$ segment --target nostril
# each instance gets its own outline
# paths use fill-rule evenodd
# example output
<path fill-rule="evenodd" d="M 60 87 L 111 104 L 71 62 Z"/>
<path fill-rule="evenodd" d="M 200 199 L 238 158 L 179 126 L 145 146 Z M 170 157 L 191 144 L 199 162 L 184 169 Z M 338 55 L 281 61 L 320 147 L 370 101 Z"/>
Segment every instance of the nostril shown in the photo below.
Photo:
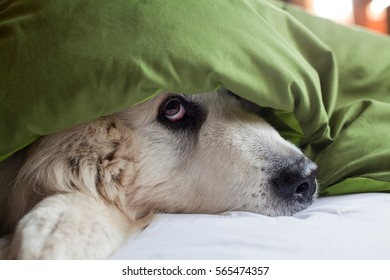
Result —
<path fill-rule="evenodd" d="M 302 199 L 307 199 L 311 197 L 315 192 L 316 188 L 316 178 L 317 168 L 313 168 L 309 171 L 298 168 L 290 168 L 282 170 L 284 171 L 278 174 L 280 175 L 272 181 L 273 185 L 278 189 L 280 193 L 287 197 L 296 197 Z"/>
<path fill-rule="evenodd" d="M 295 193 L 298 194 L 303 194 L 307 193 L 310 187 L 309 188 L 309 183 L 307 182 L 305 182 L 297 186 Z"/>

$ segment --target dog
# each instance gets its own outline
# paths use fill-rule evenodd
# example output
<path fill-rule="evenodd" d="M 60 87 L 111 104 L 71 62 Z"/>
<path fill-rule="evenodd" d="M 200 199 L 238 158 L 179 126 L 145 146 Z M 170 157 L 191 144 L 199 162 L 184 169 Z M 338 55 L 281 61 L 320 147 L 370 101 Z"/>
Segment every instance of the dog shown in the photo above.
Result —
<path fill-rule="evenodd" d="M 191 95 L 164 92 L 146 102 L 134 106 L 126 110 L 43 137 L 29 147 L 19 152 L 0 164 L 0 201 L 1 235 L 12 234 L 12 240 L 7 252 L 7 259 L 93 259 L 106 258 L 122 245 L 130 234 L 147 226 L 155 213 L 204 213 L 215 214 L 232 210 L 247 211 L 270 216 L 291 215 L 308 207 L 317 195 L 317 166 L 294 145 L 282 138 L 275 129 L 260 116 L 258 107 L 227 90 Z"/>

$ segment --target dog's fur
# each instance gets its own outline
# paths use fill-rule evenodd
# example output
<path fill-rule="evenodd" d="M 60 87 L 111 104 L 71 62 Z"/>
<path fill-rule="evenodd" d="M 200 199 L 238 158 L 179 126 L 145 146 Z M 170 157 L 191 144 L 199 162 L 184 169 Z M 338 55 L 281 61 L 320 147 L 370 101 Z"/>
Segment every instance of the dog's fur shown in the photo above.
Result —
<path fill-rule="evenodd" d="M 122 112 L 71 128 L 55 134 L 43 137 L 30 147 L 20 152 L 0 164 L 0 234 L 15 233 L 7 257 L 25 259 L 104 258 L 114 252 L 126 239 L 130 233 L 143 227 L 150 221 L 150 213 L 162 212 L 179 213 L 218 213 L 230 210 L 250 211 L 272 216 L 281 215 L 291 215 L 307 207 L 315 196 L 315 164 L 308 160 L 298 148 L 281 138 L 276 131 L 253 111 L 250 104 L 225 91 L 195 95 L 176 95 L 163 93 L 152 99 Z M 309 178 L 310 189 L 296 190 L 286 193 L 283 188 L 295 183 L 300 178 Z M 185 112 L 178 120 L 172 120 L 170 116 L 178 103 Z M 173 100 L 177 103 L 166 105 Z"/>

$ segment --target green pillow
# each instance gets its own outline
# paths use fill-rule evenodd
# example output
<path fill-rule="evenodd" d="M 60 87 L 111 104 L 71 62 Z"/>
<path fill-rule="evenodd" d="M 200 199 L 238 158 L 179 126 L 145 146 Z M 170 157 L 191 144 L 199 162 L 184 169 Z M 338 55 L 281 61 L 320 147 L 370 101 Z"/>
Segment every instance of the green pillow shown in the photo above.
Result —
<path fill-rule="evenodd" d="M 390 140 L 388 120 L 390 116 L 389 89 L 389 56 L 390 41 L 386 38 L 359 30 L 346 28 L 308 15 L 300 11 L 277 2 L 262 0 L 111 0 L 11 0 L 0 3 L 0 158 L 4 159 L 17 150 L 29 144 L 41 136 L 118 111 L 149 98 L 164 90 L 183 93 L 199 93 L 225 87 L 264 108 L 266 118 L 287 138 L 300 145 L 308 155 L 320 165 L 319 179 L 325 194 L 390 190 Z"/>
<path fill-rule="evenodd" d="M 333 23 L 328 20 L 311 16 L 299 9 L 292 6 L 287 6 L 275 1 L 273 3 L 283 8 L 312 32 L 331 49 L 336 63 L 334 70 L 337 74 L 334 82 L 337 86 L 330 92 L 334 97 L 336 103 L 333 111 L 328 115 L 330 130 L 330 142 L 324 147 L 312 150 L 310 146 L 305 150 L 320 165 L 320 182 L 323 195 L 332 195 L 349 193 L 364 192 L 390 191 L 390 37 L 377 34 L 358 27 L 347 27 Z M 320 76 L 322 86 L 328 87 L 329 81 Z M 325 101 L 329 92 L 322 91 L 322 95 Z M 322 57 L 313 58 L 321 61 Z"/>

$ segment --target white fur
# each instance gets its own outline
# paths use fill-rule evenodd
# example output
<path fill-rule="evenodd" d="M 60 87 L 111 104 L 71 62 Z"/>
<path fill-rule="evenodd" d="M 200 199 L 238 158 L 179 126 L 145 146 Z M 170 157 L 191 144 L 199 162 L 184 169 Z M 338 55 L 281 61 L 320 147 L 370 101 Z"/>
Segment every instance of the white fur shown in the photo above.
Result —
<path fill-rule="evenodd" d="M 290 215 L 307 207 L 310 203 L 284 200 L 274 194 L 270 180 L 275 171 L 287 162 L 303 156 L 300 150 L 280 137 L 278 133 L 260 117 L 244 109 L 235 98 L 223 92 L 184 96 L 188 101 L 197 104 L 204 109 L 205 119 L 196 132 L 172 131 L 157 121 L 160 105 L 171 95 L 164 93 L 149 101 L 135 106 L 125 111 L 42 138 L 31 147 L 8 160 L 0 166 L 1 176 L 0 207 L 1 229 L 4 234 L 15 231 L 8 257 L 22 259 L 65 259 L 104 258 L 111 254 L 124 242 L 131 232 L 141 229 L 151 219 L 148 214 L 156 212 L 187 213 L 218 213 L 234 209 L 270 215 Z"/>

